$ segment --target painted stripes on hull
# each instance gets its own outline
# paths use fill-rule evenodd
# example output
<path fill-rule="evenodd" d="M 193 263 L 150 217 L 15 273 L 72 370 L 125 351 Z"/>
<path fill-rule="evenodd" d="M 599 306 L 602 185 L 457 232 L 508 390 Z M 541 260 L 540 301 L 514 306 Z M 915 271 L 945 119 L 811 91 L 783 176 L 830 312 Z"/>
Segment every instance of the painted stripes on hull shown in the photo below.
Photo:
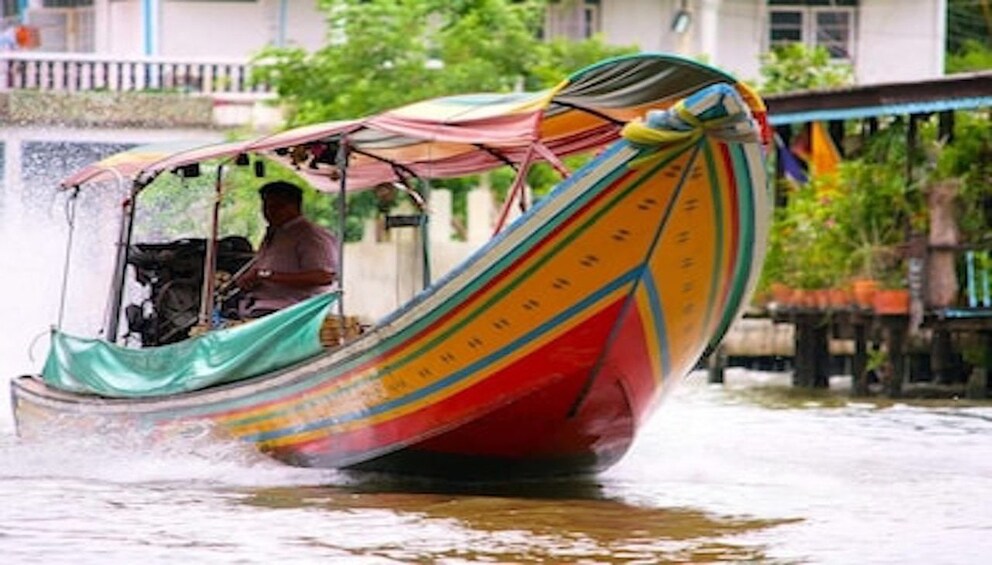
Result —
<path fill-rule="evenodd" d="M 401 448 L 473 453 L 479 456 L 522 457 L 540 453 L 599 462 L 615 459 L 629 444 L 637 425 L 665 384 L 687 372 L 714 333 L 736 314 L 726 312 L 753 277 L 747 247 L 754 237 L 750 179 L 754 173 L 755 155 L 713 141 L 688 150 L 663 156 L 652 169 L 630 170 L 622 164 L 640 154 L 621 142 L 603 157 L 611 169 L 568 181 L 526 222 L 500 237 L 457 272 L 364 340 L 375 345 L 364 352 L 362 341 L 272 378 L 196 395 L 189 403 L 174 400 L 137 406 L 145 425 L 166 424 L 177 420 L 212 421 L 231 436 L 248 440 L 284 459 L 338 465 L 351 464 Z M 497 438 L 508 419 L 529 412 L 550 434 L 540 439 L 524 426 Z M 480 441 L 477 432 L 492 429 L 493 442 Z"/>

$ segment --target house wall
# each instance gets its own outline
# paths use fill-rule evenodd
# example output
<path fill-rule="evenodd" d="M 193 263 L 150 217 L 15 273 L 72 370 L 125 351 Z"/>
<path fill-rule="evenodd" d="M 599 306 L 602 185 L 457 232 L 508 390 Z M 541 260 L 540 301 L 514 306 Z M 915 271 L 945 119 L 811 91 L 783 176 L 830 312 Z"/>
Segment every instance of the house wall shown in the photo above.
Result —
<path fill-rule="evenodd" d="M 312 50 L 323 45 L 326 29 L 323 14 L 318 11 L 316 0 L 256 0 L 248 2 L 168 0 L 95 0 L 97 51 L 125 56 L 137 56 L 145 53 L 143 19 L 145 6 L 157 7 L 158 41 L 153 47 L 154 55 L 166 57 L 227 58 L 243 59 L 252 55 L 265 46 L 283 41 L 285 45 L 299 46 Z M 280 20 L 286 22 L 280 30 Z"/>
<path fill-rule="evenodd" d="M 687 0 L 686 5 L 692 16 L 692 22 L 686 33 L 678 34 L 671 30 L 672 19 L 681 4 L 679 0 L 602 0 L 602 29 L 605 39 L 612 44 L 635 44 L 644 50 L 676 53 L 712 64 L 744 80 L 759 79 L 760 56 L 768 47 L 767 27 L 768 9 L 766 0 Z M 861 0 L 855 25 L 856 43 L 855 74 L 860 84 L 926 79 L 943 75 L 946 0 Z"/>
<path fill-rule="evenodd" d="M 258 0 L 247 2 L 174 0 L 94 0 L 97 51 L 133 56 L 144 54 L 143 6 L 157 7 L 159 39 L 154 54 L 167 57 L 246 58 L 266 45 L 282 42 L 312 50 L 323 45 L 327 26 L 314 0 Z M 757 80 L 761 54 L 767 47 L 767 0 L 685 0 L 684 5 L 692 13 L 692 23 L 686 32 L 679 34 L 671 29 L 673 17 L 683 4 L 682 0 L 602 0 L 600 6 L 601 31 L 608 43 L 639 46 L 642 50 L 670 52 L 709 62 L 745 80 Z M 861 0 L 855 25 L 855 71 L 859 83 L 866 84 L 931 78 L 942 75 L 945 28 L 946 0 Z M 31 0 L 31 6 L 40 6 L 41 0 Z"/>
<path fill-rule="evenodd" d="M 759 78 L 760 56 L 766 48 L 767 21 L 766 2 L 750 0 L 699 0 L 703 5 L 702 11 L 709 19 L 701 18 L 703 25 L 712 22 L 713 28 L 699 33 L 702 37 L 697 48 L 705 60 L 743 80 L 755 81 Z"/>
<path fill-rule="evenodd" d="M 677 4 L 677 0 L 615 0 L 601 2 L 601 22 L 603 38 L 610 44 L 623 45 L 635 44 L 645 51 L 674 52 L 681 39 L 675 32 L 671 31 L 670 26 Z"/>
<path fill-rule="evenodd" d="M 860 12 L 860 20 L 856 73 L 859 84 L 909 81 L 943 76 L 946 29 L 946 0 L 863 0 Z"/>
<path fill-rule="evenodd" d="M 140 0 L 111 1 L 107 0 L 98 0 L 95 5 L 97 18 L 96 49 L 98 53 L 105 53 L 124 56 L 135 56 L 143 54 L 143 46 L 142 9 Z M 100 29 L 107 29 L 107 33 L 101 33 Z M 105 19 L 101 21 L 102 14 L 106 14 Z"/>
<path fill-rule="evenodd" d="M 275 14 L 267 10 L 269 2 L 193 2 L 163 0 L 160 4 L 160 39 L 158 55 L 173 57 L 187 57 L 238 58 L 246 57 L 272 41 L 274 37 L 272 21 Z"/>

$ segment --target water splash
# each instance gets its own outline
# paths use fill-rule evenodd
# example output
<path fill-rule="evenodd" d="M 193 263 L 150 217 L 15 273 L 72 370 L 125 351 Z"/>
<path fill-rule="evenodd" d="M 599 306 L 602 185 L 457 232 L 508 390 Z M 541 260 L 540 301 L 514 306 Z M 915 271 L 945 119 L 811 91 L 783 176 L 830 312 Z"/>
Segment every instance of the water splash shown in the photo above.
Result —
<path fill-rule="evenodd" d="M 0 482 L 25 479 L 55 481 L 63 480 L 135 485 L 164 484 L 210 487 L 269 487 L 341 484 L 344 478 L 335 471 L 289 467 L 261 454 L 245 443 L 221 440 L 205 435 L 201 438 L 175 437 L 150 443 L 135 430 L 71 436 L 67 434 L 23 441 L 11 435 L 0 435 Z"/>

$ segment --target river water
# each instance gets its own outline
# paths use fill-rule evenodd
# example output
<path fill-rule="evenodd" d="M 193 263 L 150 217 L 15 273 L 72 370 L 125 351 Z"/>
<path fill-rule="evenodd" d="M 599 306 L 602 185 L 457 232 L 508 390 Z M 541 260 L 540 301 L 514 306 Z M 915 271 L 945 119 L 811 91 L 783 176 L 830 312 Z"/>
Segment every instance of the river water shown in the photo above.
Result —
<path fill-rule="evenodd" d="M 158 446 L 155 451 L 134 452 L 105 437 L 24 445 L 16 438 L 6 393 L 0 396 L 0 564 L 206 563 L 513 563 L 534 562 L 581 563 L 736 562 L 799 563 L 986 563 L 992 556 L 992 407 L 951 400 L 929 403 L 849 402 L 843 393 L 800 394 L 788 389 L 788 375 L 730 369 L 726 386 L 707 385 L 703 374 L 694 374 L 662 404 L 624 460 L 596 478 L 536 482 L 459 485 L 286 467 L 234 446 L 196 443 Z M 56 318 L 64 229 L 35 222 L 12 224 L 9 216 L 0 227 L 0 288 L 5 296 L 0 328 L 0 386 L 13 374 L 37 370 L 43 357 L 45 328 Z M 92 290 L 97 306 L 106 293 Z M 79 277 L 73 288 L 90 288 Z M 75 323 L 93 326 L 93 317 Z"/>
<path fill-rule="evenodd" d="M 992 408 L 951 402 L 929 405 L 849 403 L 842 394 L 796 395 L 783 386 L 787 376 L 731 369 L 725 386 L 707 385 L 703 374 L 695 374 L 663 404 L 620 464 L 595 478 L 505 484 L 493 483 L 461 485 L 285 467 L 230 445 L 173 445 L 142 453 L 115 448 L 111 437 L 28 445 L 16 440 L 8 409 L 0 422 L 0 549 L 3 563 L 274 563 L 481 563 L 485 562 L 626 563 L 689 562 L 849 563 L 986 563 L 992 553 Z"/>

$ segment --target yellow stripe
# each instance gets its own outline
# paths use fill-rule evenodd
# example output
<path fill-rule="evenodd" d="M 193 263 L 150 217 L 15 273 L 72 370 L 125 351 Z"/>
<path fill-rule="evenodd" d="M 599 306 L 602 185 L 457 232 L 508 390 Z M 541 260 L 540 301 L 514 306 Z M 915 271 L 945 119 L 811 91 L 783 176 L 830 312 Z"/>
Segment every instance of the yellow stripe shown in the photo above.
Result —
<path fill-rule="evenodd" d="M 658 326 L 658 321 L 654 316 L 649 294 L 645 285 L 641 284 L 635 297 L 637 307 L 644 325 L 645 344 L 651 364 L 651 371 L 658 383 L 662 382 L 669 376 L 662 373 L 661 356 L 660 330 Z"/>
<path fill-rule="evenodd" d="M 714 208 L 705 161 L 698 152 L 697 157 L 688 172 L 678 200 L 673 206 L 656 252 L 649 265 L 657 284 L 665 319 L 664 323 L 669 349 L 670 370 L 675 374 L 683 374 L 695 360 L 709 335 L 703 325 L 707 310 L 711 281 L 714 275 L 715 231 L 713 227 Z"/>
<path fill-rule="evenodd" d="M 598 312 L 606 305 L 621 298 L 630 288 L 622 287 L 606 295 L 572 323 L 559 326 L 542 335 L 541 339 L 533 341 L 515 352 L 513 356 L 507 356 L 478 374 L 460 381 L 433 394 L 426 396 L 417 402 L 404 405 L 388 412 L 297 434 L 289 435 L 263 442 L 264 447 L 279 447 L 321 438 L 330 432 L 341 433 L 373 425 L 409 414 L 454 395 L 474 385 L 522 358 L 538 350 Z M 235 435 L 251 435 L 257 433 L 288 428 L 294 425 L 302 426 L 318 418 L 327 417 L 327 412 L 311 406 L 309 410 L 288 412 L 288 417 L 272 419 L 246 426 L 229 426 Z M 387 401 L 399 398 L 413 391 L 413 389 L 404 389 L 393 394 Z M 326 400 L 337 407 L 339 399 Z M 335 414 L 341 416 L 348 412 Z"/>
<path fill-rule="evenodd" d="M 519 333 L 497 329 L 496 323 L 503 321 L 513 328 L 535 328 L 556 313 L 567 309 L 586 296 L 607 285 L 613 275 L 640 263 L 654 235 L 666 201 L 670 198 L 675 183 L 661 173 L 587 227 L 582 227 L 588 218 L 580 218 L 559 233 L 542 254 L 529 258 L 519 267 L 517 278 L 510 277 L 479 296 L 459 314 L 431 332 L 407 344 L 378 365 L 386 367 L 412 354 L 417 356 L 409 364 L 375 378 L 380 369 L 374 368 L 335 384 L 320 393 L 320 399 L 335 397 L 335 417 L 354 412 L 364 407 L 380 405 L 463 369 L 483 357 L 485 353 L 506 347 Z M 294 422 L 288 415 L 268 419 L 264 425 L 260 422 L 240 423 L 255 418 L 263 418 L 281 411 L 294 412 L 297 400 L 289 399 L 274 405 L 232 415 L 223 419 L 242 434 L 281 429 Z M 427 351 L 424 345 L 476 313 L 481 308 L 485 310 L 437 347 Z M 610 261 L 610 268 L 599 269 L 581 266 L 592 250 L 598 250 L 599 261 Z M 418 409 L 437 398 L 432 397 L 409 406 L 403 412 L 391 411 L 371 421 L 379 421 Z M 555 245 L 580 229 L 587 230 L 552 256 L 547 255 Z M 511 289 L 490 307 L 479 306 L 514 284 L 520 285 Z M 326 408 L 315 405 L 303 410 L 304 415 L 327 414 Z M 518 275 L 546 260 L 521 284 Z M 620 226 L 626 226 L 625 242 L 620 243 L 614 239 Z M 363 384 L 343 394 L 338 391 L 361 378 Z M 515 356 L 500 363 L 495 370 L 519 357 Z M 528 301 L 537 301 L 539 306 L 527 309 Z M 568 280 L 568 286 L 556 288 L 560 280 Z M 461 388 L 447 388 L 444 393 L 452 394 Z M 683 167 L 688 155 L 676 159 Z M 483 343 L 482 347 L 472 347 L 473 339 Z M 587 214 L 603 209 L 598 206 Z M 534 346 L 547 342 L 547 337 Z"/>

